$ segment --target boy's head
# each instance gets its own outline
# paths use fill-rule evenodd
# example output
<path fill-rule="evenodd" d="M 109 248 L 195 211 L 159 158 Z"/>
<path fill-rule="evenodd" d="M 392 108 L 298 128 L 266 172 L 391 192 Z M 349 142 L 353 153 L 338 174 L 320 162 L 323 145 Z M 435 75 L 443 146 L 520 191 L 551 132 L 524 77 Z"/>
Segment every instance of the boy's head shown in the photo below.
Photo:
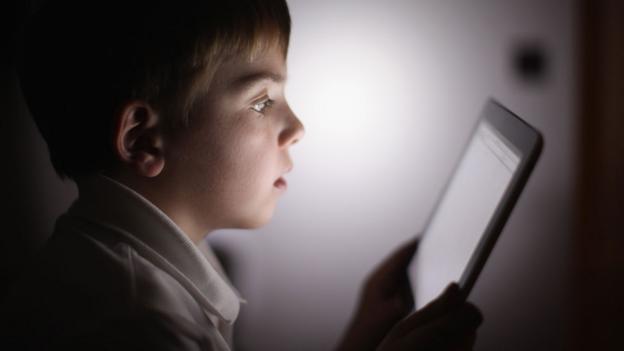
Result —
<path fill-rule="evenodd" d="M 109 167 L 115 162 L 111 139 L 115 115 L 123 104 L 133 100 L 145 100 L 167 120 L 166 127 L 172 131 L 189 125 L 189 114 L 197 97 L 210 83 L 210 76 L 218 67 L 221 62 L 235 56 L 252 56 L 272 39 L 287 52 L 290 28 L 290 19 L 285 2 L 277 0 L 183 0 L 179 1 L 139 0 L 130 1 L 110 0 L 81 1 L 77 0 L 49 0 L 35 18 L 28 32 L 21 70 L 22 84 L 28 104 L 40 130 L 48 143 L 53 164 L 59 175 L 73 178 Z"/>
<path fill-rule="evenodd" d="M 164 210 L 188 232 L 201 232 L 219 227 L 254 227 L 265 222 L 273 211 L 275 193 L 282 189 L 282 181 L 276 181 L 290 166 L 288 147 L 302 136 L 302 126 L 289 108 L 283 94 L 290 23 L 288 9 L 284 0 L 163 0 L 107 1 L 49 0 L 27 29 L 20 75 L 24 95 L 35 120 L 48 145 L 53 165 L 59 175 L 77 179 L 99 172 L 108 173 L 134 187 Z M 270 181 L 270 187 L 265 190 L 263 182 Z"/>

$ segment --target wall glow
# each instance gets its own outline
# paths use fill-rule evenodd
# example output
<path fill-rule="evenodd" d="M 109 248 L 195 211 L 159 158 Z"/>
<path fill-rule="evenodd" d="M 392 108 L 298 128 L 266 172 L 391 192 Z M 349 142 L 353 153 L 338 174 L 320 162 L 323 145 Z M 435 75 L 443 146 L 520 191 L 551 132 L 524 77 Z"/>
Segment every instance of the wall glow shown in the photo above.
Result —
<path fill-rule="evenodd" d="M 529 285 L 536 280 L 553 293 L 530 302 L 545 311 L 559 308 L 551 303 L 562 283 L 555 280 L 544 282 L 540 276 L 561 276 L 561 266 L 551 264 L 535 247 L 546 237 L 557 247 L 565 247 L 567 239 L 551 235 L 555 232 L 566 233 L 565 224 L 556 220 L 566 216 L 570 179 L 557 176 L 559 169 L 569 168 L 570 139 L 574 132 L 567 119 L 572 105 L 571 58 L 571 0 L 559 0 L 547 6 L 536 0 L 522 2 L 493 0 L 453 1 L 424 0 L 416 1 L 322 1 L 289 0 L 293 20 L 287 93 L 291 105 L 306 127 L 306 136 L 291 152 L 296 167 L 289 176 L 289 190 L 281 200 L 272 223 L 258 231 L 217 233 L 210 239 L 230 249 L 235 257 L 238 284 L 249 303 L 241 310 L 239 344 L 241 350 L 327 350 L 333 347 L 352 311 L 362 279 L 387 253 L 421 229 L 460 152 L 487 97 L 493 95 L 543 130 L 548 145 L 557 144 L 556 149 L 547 149 L 508 225 L 512 232 L 504 233 L 474 292 L 486 315 L 497 322 L 484 327 L 480 341 L 482 350 L 497 344 L 497 335 L 505 335 L 522 349 L 527 349 L 524 335 L 508 336 L 519 325 L 560 324 L 556 312 L 527 317 L 523 308 L 508 310 L 499 307 L 515 297 L 513 290 L 498 289 L 510 273 Z M 520 35 L 538 38 L 559 55 L 553 64 L 551 85 L 545 84 L 538 93 L 520 90 L 508 73 L 510 42 Z M 558 212 L 550 212 L 548 220 L 539 217 L 542 200 L 534 189 L 550 188 L 549 199 Z M 550 272 L 533 270 L 517 262 L 533 254 L 532 264 L 547 261 Z M 515 326 L 501 322 L 501 313 L 513 313 Z M 552 20 L 555 8 L 560 20 Z"/>

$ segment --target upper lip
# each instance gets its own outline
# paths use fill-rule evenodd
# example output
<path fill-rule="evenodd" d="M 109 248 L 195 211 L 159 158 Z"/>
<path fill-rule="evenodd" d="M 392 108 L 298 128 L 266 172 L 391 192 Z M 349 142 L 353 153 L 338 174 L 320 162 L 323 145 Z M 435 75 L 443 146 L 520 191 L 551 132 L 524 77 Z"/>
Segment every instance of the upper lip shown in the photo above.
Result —
<path fill-rule="evenodd" d="M 293 166 L 291 163 L 282 173 L 282 175 L 289 173 L 291 170 L 292 172 Z"/>
<path fill-rule="evenodd" d="M 278 178 L 284 179 L 282 178 L 294 168 L 292 167 L 294 166 L 290 165 L 280 174 L 282 175 Z"/>

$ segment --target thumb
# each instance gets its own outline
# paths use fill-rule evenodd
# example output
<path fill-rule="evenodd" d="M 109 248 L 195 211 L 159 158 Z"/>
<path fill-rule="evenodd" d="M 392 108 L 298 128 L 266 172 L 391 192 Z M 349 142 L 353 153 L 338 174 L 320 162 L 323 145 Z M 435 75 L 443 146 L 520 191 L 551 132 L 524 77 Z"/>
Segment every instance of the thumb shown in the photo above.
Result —
<path fill-rule="evenodd" d="M 402 327 L 401 326 L 402 331 L 407 332 L 425 323 L 427 323 L 441 316 L 446 314 L 454 308 L 460 305 L 462 301 L 459 286 L 455 283 L 450 283 L 440 296 L 407 318 L 401 323 Z"/>
<path fill-rule="evenodd" d="M 381 265 L 381 269 L 385 274 L 394 275 L 403 273 L 411 261 L 414 254 L 417 250 L 421 238 L 416 238 L 408 241 L 401 246 L 390 255 Z"/>

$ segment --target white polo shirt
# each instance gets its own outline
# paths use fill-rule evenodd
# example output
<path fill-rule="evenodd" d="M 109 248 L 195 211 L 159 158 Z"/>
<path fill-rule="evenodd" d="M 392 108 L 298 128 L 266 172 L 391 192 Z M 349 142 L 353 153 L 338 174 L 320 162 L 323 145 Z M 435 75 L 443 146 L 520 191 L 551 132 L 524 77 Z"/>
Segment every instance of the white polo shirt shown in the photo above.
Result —
<path fill-rule="evenodd" d="M 9 340 L 18 349 L 69 349 L 73 348 L 121 350 L 126 349 L 172 350 L 231 350 L 232 326 L 237 317 L 242 300 L 227 279 L 218 261 L 207 245 L 199 249 L 169 217 L 146 199 L 131 189 L 103 175 L 99 175 L 79 182 L 79 198 L 57 222 L 54 233 L 34 266 L 27 273 L 6 302 Z"/>

